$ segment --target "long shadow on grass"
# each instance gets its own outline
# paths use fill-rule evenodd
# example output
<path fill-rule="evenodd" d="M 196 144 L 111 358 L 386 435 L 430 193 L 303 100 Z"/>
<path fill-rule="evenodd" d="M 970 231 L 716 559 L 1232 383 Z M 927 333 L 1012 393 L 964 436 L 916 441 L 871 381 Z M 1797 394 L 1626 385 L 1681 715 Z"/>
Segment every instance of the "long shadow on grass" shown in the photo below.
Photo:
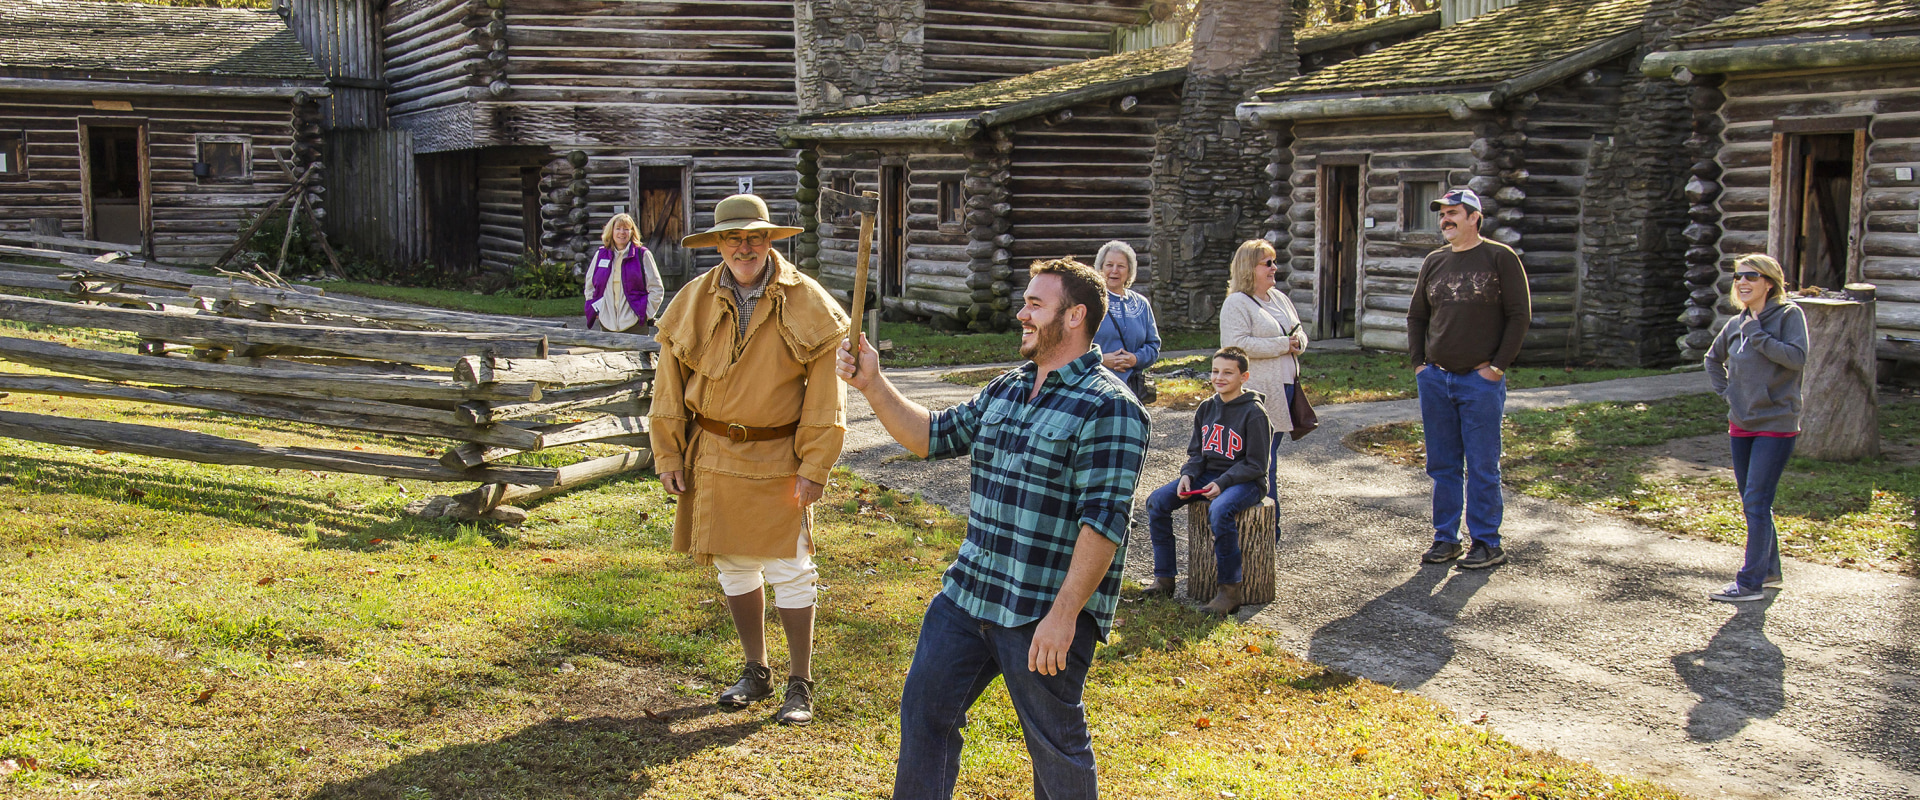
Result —
<path fill-rule="evenodd" d="M 553 719 L 491 741 L 454 745 L 414 756 L 373 773 L 355 779 L 328 784 L 309 796 L 311 800 L 377 800 L 385 798 L 529 798 L 629 798 L 647 792 L 653 785 L 652 771 L 700 752 L 733 744 L 769 723 L 761 714 L 724 726 L 693 730 L 680 724 L 682 720 L 706 713 L 692 707 L 661 714 L 659 718 L 602 716 L 570 720 Z"/>
<path fill-rule="evenodd" d="M 103 468 L 67 461 L 26 457 L 10 457 L 0 461 L 0 476 L 17 491 L 51 495 L 79 496 L 119 504 L 133 503 L 157 510 L 169 510 L 218 518 L 237 525 L 278 528 L 289 532 L 311 521 L 317 530 L 362 531 L 379 524 L 395 522 L 392 514 L 342 508 L 328 501 L 325 484 L 315 482 L 313 491 L 289 493 L 266 487 L 188 473 L 171 473 L 114 466 Z M 348 542 L 322 538 L 323 545 L 350 546 Z M 136 499 L 129 490 L 141 493 Z"/>
<path fill-rule="evenodd" d="M 1472 596 L 1489 581 L 1488 570 L 1454 571 L 1448 564 L 1423 564 L 1418 571 L 1398 586 L 1373 599 L 1351 615 L 1327 623 L 1312 634 L 1307 659 L 1315 663 L 1333 665 L 1380 682 L 1408 688 L 1423 686 L 1451 661 L 1457 651 L 1448 631 Z"/>
<path fill-rule="evenodd" d="M 1723 741 L 1742 731 L 1751 720 L 1770 718 L 1784 707 L 1784 658 L 1781 650 L 1767 638 L 1764 629 L 1768 601 L 1737 604 L 1734 614 L 1702 649 L 1672 656 L 1674 669 L 1700 700 L 1688 714 L 1688 736 L 1697 741 Z"/>

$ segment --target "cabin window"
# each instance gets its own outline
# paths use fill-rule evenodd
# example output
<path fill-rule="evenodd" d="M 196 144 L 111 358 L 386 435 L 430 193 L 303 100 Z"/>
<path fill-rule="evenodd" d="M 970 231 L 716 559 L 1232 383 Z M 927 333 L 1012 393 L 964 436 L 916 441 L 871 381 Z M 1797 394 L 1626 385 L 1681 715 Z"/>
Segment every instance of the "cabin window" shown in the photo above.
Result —
<path fill-rule="evenodd" d="M 25 176 L 26 171 L 25 158 L 25 137 L 22 131 L 0 131 L 0 178 Z"/>
<path fill-rule="evenodd" d="M 941 181 L 938 187 L 938 222 L 944 228 L 959 228 L 964 213 L 962 209 L 964 201 L 960 183 L 956 181 Z"/>
<path fill-rule="evenodd" d="M 251 145 L 249 136 L 221 135 L 203 135 L 196 138 L 197 154 L 194 171 L 200 183 L 251 182 Z"/>
<path fill-rule="evenodd" d="M 831 178 L 830 188 L 843 194 L 857 196 L 857 187 L 855 177 L 851 174 L 844 174 Z M 833 220 L 837 221 L 852 217 L 852 213 L 842 208 Z"/>
<path fill-rule="evenodd" d="M 1431 203 L 1440 197 L 1442 192 L 1441 183 L 1437 181 L 1415 180 L 1402 183 L 1402 195 L 1404 199 L 1403 218 L 1406 222 L 1402 230 L 1409 231 L 1438 232 L 1440 226 L 1440 213 L 1431 209 Z"/>

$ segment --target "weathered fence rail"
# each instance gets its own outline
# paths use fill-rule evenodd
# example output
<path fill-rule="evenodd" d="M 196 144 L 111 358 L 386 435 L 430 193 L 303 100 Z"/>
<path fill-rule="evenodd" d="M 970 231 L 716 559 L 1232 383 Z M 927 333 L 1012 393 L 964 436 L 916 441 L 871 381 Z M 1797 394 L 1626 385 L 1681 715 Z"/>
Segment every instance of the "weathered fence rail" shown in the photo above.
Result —
<path fill-rule="evenodd" d="M 310 288 L 275 285 L 272 277 L 198 275 L 153 262 L 69 252 L 98 245 L 0 233 L 0 320 L 131 333 L 141 341 L 137 353 L 116 352 L 0 335 L 0 360 L 59 373 L 55 375 L 0 371 L 0 392 L 148 402 L 359 431 L 447 440 L 448 448 L 440 458 L 277 446 L 143 425 L 0 411 L 0 437 L 206 463 L 305 469 L 481 485 L 472 491 L 418 505 L 416 513 L 517 522 L 526 514 L 510 505 L 652 465 L 645 437 L 655 344 L 650 337 L 572 329 L 544 321 L 425 309 L 327 296 Z M 515 454 L 589 443 L 631 447 L 628 451 L 559 468 L 501 464 Z M 6 290 L 58 293 L 65 300 L 7 294 Z"/>

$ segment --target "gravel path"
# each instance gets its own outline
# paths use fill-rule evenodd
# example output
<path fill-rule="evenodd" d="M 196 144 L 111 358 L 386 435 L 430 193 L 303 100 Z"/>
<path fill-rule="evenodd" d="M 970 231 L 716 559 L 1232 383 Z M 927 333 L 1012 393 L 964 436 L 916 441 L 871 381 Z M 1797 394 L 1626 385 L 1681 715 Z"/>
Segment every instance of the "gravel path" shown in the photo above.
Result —
<path fill-rule="evenodd" d="M 1365 426 L 1418 418 L 1413 400 L 1319 408 L 1323 429 L 1281 449 L 1283 543 L 1277 556 L 1280 601 L 1242 610 L 1242 618 L 1277 631 L 1285 644 L 1314 661 L 1430 696 L 1465 717 L 1486 713 L 1491 727 L 1519 744 L 1547 748 L 1616 772 L 1647 776 L 1699 797 L 1920 798 L 1920 581 L 1789 560 L 1786 590 L 1771 602 L 1729 606 L 1704 599 L 1739 567 L 1740 551 L 1733 546 L 1677 537 L 1618 519 L 1509 493 L 1503 532 L 1512 563 L 1480 574 L 1418 564 L 1430 539 L 1427 479 L 1422 472 L 1349 451 L 1340 440 Z M 908 461 L 853 392 L 844 463 L 868 477 L 912 488 L 964 515 L 967 489 L 966 461 Z M 1707 390 L 1698 372 L 1512 393 L 1509 409 L 1549 407 L 1595 400 L 1643 400 Z M 1191 412 L 1158 411 L 1142 492 L 1175 478 L 1183 456 Z M 977 390 L 938 381 L 945 369 L 889 372 L 906 394 L 935 409 L 964 401 Z M 1138 578 L 1151 574 L 1142 510 L 1129 554 L 1128 575 Z"/>

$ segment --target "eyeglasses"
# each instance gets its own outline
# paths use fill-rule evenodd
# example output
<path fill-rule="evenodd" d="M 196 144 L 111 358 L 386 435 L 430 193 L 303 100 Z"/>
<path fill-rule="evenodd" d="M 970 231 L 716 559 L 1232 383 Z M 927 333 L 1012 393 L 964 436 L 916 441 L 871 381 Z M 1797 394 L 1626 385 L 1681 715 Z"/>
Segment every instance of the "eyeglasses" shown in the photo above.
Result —
<path fill-rule="evenodd" d="M 1743 280 L 1751 282 L 1757 282 L 1764 277 L 1761 273 L 1748 271 L 1735 272 L 1733 276 L 1735 280 Z"/>
<path fill-rule="evenodd" d="M 719 236 L 719 241 L 731 247 L 749 246 L 756 247 L 766 245 L 770 240 L 769 234 L 759 233 L 743 235 L 735 233 L 736 234 L 723 234 Z"/>

